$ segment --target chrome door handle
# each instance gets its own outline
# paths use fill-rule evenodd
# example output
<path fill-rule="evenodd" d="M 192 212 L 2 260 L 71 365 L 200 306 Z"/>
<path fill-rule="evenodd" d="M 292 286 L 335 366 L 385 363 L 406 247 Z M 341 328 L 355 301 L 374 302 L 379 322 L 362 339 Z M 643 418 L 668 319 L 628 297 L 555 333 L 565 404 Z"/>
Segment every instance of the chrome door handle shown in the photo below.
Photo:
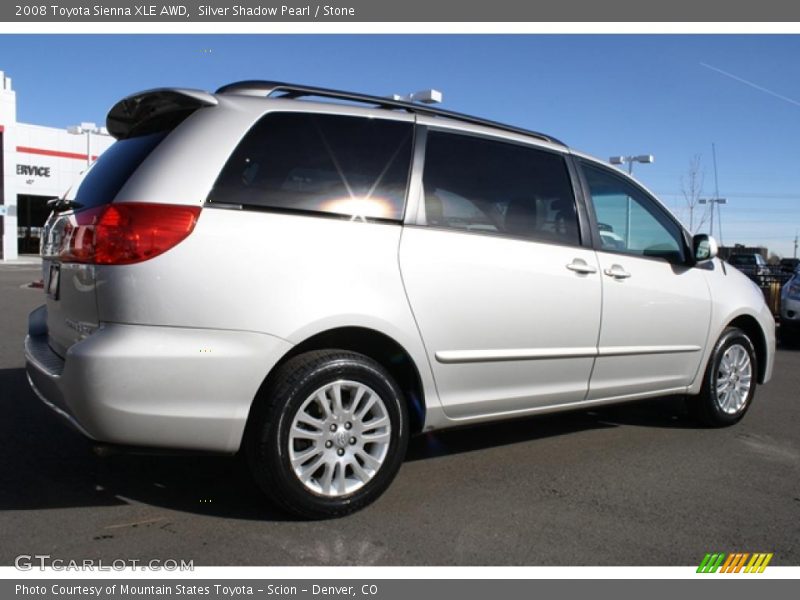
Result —
<path fill-rule="evenodd" d="M 570 270 L 578 273 L 585 274 L 595 273 L 598 271 L 595 267 L 588 264 L 581 259 L 574 259 L 571 263 L 566 265 L 566 268 Z"/>
<path fill-rule="evenodd" d="M 609 268 L 604 270 L 605 274 L 616 279 L 625 279 L 631 277 L 631 273 L 624 270 L 624 268 L 619 265 L 615 264 Z"/>

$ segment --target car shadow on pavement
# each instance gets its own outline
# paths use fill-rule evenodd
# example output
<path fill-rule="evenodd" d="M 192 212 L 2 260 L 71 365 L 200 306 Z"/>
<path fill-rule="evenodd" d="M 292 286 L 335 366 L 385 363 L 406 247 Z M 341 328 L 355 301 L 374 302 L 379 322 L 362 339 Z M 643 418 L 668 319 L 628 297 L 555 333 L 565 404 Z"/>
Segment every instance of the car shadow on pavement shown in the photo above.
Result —
<path fill-rule="evenodd" d="M 242 458 L 192 455 L 162 455 L 122 452 L 98 452 L 98 447 L 65 424 L 36 398 L 28 386 L 24 369 L 0 369 L 0 409 L 5 416 L 0 422 L 0 439 L 4 440 L 0 465 L 0 511 L 123 505 L 138 503 L 197 514 L 266 521 L 289 521 L 295 519 L 271 505 L 253 483 Z M 563 435 L 583 430 L 629 425 L 652 427 L 694 427 L 683 415 L 682 399 L 666 398 L 639 403 L 475 426 L 423 435 L 411 440 L 406 460 L 415 461 Z"/>
<path fill-rule="evenodd" d="M 97 452 L 98 447 L 66 424 L 39 401 L 29 388 L 24 369 L 0 369 L 0 408 L 4 417 L 0 422 L 0 438 L 3 442 L 0 457 L 0 511 L 122 505 L 136 502 L 181 511 L 231 518 L 286 521 L 294 519 L 270 505 L 250 478 L 243 460 L 237 457 L 186 455 L 163 455 Z"/>
<path fill-rule="evenodd" d="M 659 428 L 696 428 L 700 426 L 690 419 L 687 413 L 683 397 L 672 396 L 586 410 L 578 410 L 470 426 L 431 433 L 412 439 L 406 460 L 412 461 L 530 441 L 575 433 L 586 430 L 615 427 L 623 425 Z"/>
<path fill-rule="evenodd" d="M 793 352 L 800 351 L 800 340 L 794 339 L 789 340 L 779 339 L 778 345 L 778 349 Z"/>

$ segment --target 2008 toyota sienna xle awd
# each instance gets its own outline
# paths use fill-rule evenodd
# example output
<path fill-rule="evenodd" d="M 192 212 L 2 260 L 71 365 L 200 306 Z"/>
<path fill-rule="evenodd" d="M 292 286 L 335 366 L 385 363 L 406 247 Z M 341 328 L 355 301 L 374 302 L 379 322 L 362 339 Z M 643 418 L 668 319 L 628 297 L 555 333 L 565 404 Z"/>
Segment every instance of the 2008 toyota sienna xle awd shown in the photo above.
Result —
<path fill-rule="evenodd" d="M 757 286 L 717 259 L 714 239 L 690 235 L 656 199 L 630 177 L 543 134 L 412 103 L 359 94 L 269 82 L 241 82 L 210 92 L 162 88 L 126 97 L 110 110 L 106 127 L 117 139 L 67 195 L 57 201 L 46 225 L 42 249 L 46 304 L 32 312 L 25 346 L 29 381 L 40 398 L 91 439 L 104 443 L 246 454 L 257 482 L 276 503 L 307 517 L 340 516 L 365 506 L 385 490 L 399 469 L 410 434 L 448 427 L 672 394 L 686 395 L 690 410 L 707 426 L 736 423 L 751 405 L 757 384 L 770 380 L 775 348 L 774 321 Z"/>

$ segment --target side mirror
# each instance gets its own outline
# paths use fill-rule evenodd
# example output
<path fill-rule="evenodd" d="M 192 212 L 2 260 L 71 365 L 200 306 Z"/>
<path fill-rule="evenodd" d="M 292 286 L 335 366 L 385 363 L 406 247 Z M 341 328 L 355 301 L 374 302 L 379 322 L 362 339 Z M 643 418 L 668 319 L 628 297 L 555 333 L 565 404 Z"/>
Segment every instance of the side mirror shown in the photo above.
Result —
<path fill-rule="evenodd" d="M 693 255 L 696 263 L 706 262 L 714 258 L 718 255 L 718 245 L 716 241 L 712 236 L 705 234 L 698 234 L 693 237 Z"/>

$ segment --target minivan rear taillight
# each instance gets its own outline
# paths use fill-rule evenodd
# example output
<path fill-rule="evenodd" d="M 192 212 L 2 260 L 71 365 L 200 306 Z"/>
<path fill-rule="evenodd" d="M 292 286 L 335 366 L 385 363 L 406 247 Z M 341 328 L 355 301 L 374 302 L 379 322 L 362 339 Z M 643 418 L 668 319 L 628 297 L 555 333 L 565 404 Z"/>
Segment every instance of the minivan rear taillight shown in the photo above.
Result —
<path fill-rule="evenodd" d="M 186 238 L 195 227 L 201 208 L 197 206 L 192 206 L 146 203 L 113 203 L 76 213 L 67 226 L 64 234 L 59 257 L 61 261 L 109 265 L 131 264 L 147 260 L 165 252 Z"/>

